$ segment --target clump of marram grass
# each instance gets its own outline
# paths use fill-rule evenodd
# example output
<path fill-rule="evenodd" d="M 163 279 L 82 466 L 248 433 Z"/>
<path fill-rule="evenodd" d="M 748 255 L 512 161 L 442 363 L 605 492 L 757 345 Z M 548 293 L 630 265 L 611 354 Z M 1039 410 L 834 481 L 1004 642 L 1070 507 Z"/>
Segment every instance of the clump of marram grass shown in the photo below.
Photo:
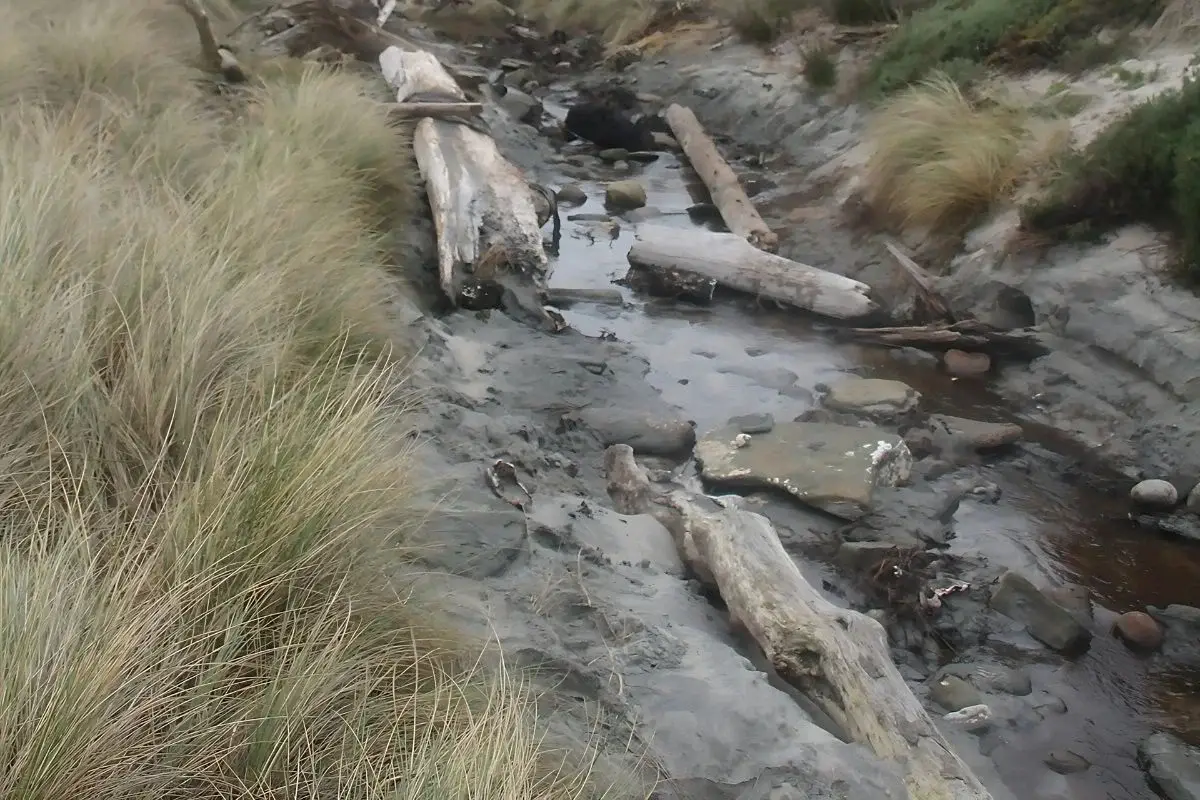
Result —
<path fill-rule="evenodd" d="M 418 523 L 402 366 L 385 303 L 391 287 L 383 222 L 417 205 L 408 144 L 354 78 L 313 69 L 264 83 L 241 97 L 240 114 L 222 113 L 190 64 L 196 35 L 182 12 L 144 0 L 27 1 L 0 7 L 0 203 L 0 457 L 5 479 L 0 485 L 0 744 L 6 753 L 0 795 L 35 800 L 198 800 L 202 798 L 567 800 L 630 796 L 598 780 L 590 755 L 566 757 L 541 738 L 528 693 L 515 676 L 479 667 L 471 649 L 389 577 L 389 568 L 412 558 L 408 538 Z"/>
<path fill-rule="evenodd" d="M 877 110 L 867 136 L 872 150 L 864 175 L 865 199 L 888 222 L 901 227 L 938 231 L 960 230 L 997 202 L 1007 198 L 1034 166 L 1046 163 L 1067 145 L 1066 128 L 1036 122 L 1025 105 L 994 96 L 968 97 L 957 83 L 944 76 L 936 76 L 894 97 Z"/>

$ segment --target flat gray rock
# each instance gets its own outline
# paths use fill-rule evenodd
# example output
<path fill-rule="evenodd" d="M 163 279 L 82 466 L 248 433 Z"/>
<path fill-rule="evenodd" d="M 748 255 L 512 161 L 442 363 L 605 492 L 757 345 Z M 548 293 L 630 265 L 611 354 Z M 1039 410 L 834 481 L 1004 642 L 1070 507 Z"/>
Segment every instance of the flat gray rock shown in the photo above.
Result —
<path fill-rule="evenodd" d="M 837 381 L 829 386 L 823 405 L 832 410 L 858 414 L 881 419 L 889 419 L 915 410 L 919 404 L 921 396 L 915 389 L 899 381 L 868 378 L 850 377 Z"/>
<path fill-rule="evenodd" d="M 845 519 L 857 519 L 870 511 L 877 487 L 891 487 L 907 479 L 911 469 L 911 456 L 901 437 L 874 429 L 815 423 L 778 423 L 770 432 L 747 437 L 735 426 L 725 426 L 702 438 L 696 445 L 695 454 L 701 465 L 702 477 L 715 484 L 743 488 L 776 488 L 788 493 L 805 503 Z"/>
<path fill-rule="evenodd" d="M 1016 442 L 1023 437 L 1023 429 L 1015 423 L 993 423 L 934 413 L 930 418 L 930 427 L 933 432 L 935 442 L 952 446 L 960 443 L 964 446 L 979 451 L 984 451 L 1005 446 Z"/>
<path fill-rule="evenodd" d="M 604 446 L 627 444 L 638 454 L 670 456 L 690 450 L 695 442 L 695 429 L 690 422 L 676 418 L 651 414 L 633 413 L 615 409 L 586 409 L 564 416 L 564 421 L 576 420 L 592 430 Z"/>
<path fill-rule="evenodd" d="M 1150 735 L 1139 747 L 1139 760 L 1148 773 L 1151 780 L 1168 800 L 1200 800 L 1200 748 L 1188 745 L 1173 735 L 1161 732 Z"/>
<path fill-rule="evenodd" d="M 1007 571 L 1001 577 L 992 593 L 991 606 L 1000 613 L 1025 625 L 1029 634 L 1042 643 L 1058 651 L 1069 652 L 1084 649 L 1090 642 L 1092 635 L 1072 614 L 1052 600 L 1023 576 L 1013 571 Z"/>

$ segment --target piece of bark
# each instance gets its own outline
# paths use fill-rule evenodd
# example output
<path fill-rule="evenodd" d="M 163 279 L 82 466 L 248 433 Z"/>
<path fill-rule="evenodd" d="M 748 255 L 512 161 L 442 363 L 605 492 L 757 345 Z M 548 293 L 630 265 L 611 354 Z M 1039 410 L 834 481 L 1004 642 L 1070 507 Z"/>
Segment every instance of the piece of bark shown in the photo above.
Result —
<path fill-rule="evenodd" d="M 891 347 L 913 347 L 942 352 L 953 349 L 982 352 L 994 358 L 1006 357 L 1023 360 L 1031 360 L 1046 355 L 1050 352 L 1036 332 L 1016 330 L 1011 331 L 999 330 L 975 320 L 964 320 L 956 323 L 940 323 L 921 326 L 910 326 L 844 329 L 838 333 L 844 338 Z"/>
<path fill-rule="evenodd" d="M 947 303 L 934 286 L 934 282 L 931 276 L 914 260 L 902 251 L 892 242 L 885 242 L 885 247 L 898 263 L 916 289 L 921 302 L 930 316 L 939 321 L 954 321 L 954 317 Z"/>
<path fill-rule="evenodd" d="M 883 627 L 865 614 L 833 605 L 807 582 L 780 542 L 772 524 L 761 515 L 730 506 L 708 513 L 682 492 L 672 494 L 668 501 L 678 514 L 694 548 L 694 556 L 713 577 L 733 619 L 755 639 L 778 674 L 807 695 L 857 742 L 870 747 L 878 757 L 896 764 L 904 774 L 910 797 L 925 800 L 990 800 L 990 795 L 971 770 L 952 750 L 894 666 Z"/>
<path fill-rule="evenodd" d="M 480 116 L 482 112 L 482 104 L 475 102 L 444 103 L 426 102 L 406 102 L 388 105 L 388 114 L 391 119 L 398 120 L 408 120 L 428 117 L 443 119 L 466 115 L 476 117 Z"/>
<path fill-rule="evenodd" d="M 781 257 L 756 248 L 741 236 L 733 233 L 717 233 L 694 229 L 685 231 L 658 225 L 642 225 L 637 229 L 635 242 L 628 255 L 629 262 L 636 267 L 659 272 L 673 270 L 713 280 L 729 288 L 767 298 L 832 318 L 849 319 L 864 317 L 878 310 L 878 305 L 869 297 L 870 287 L 858 281 Z"/>
<path fill-rule="evenodd" d="M 545 303 L 565 308 L 578 303 L 589 303 L 620 306 L 625 304 L 624 296 L 617 290 L 606 289 L 572 288 L 552 287 L 545 290 Z"/>
<path fill-rule="evenodd" d="M 738 177 L 724 159 L 691 110 L 684 106 L 673 104 L 665 112 L 666 121 L 693 169 L 704 183 L 729 230 L 758 248 L 773 253 L 778 248 L 778 237 L 766 224 L 741 186 Z"/>
<path fill-rule="evenodd" d="M 456 305 L 468 308 L 495 307 L 507 296 L 515 299 L 521 310 L 544 319 L 540 298 L 548 266 L 535 205 L 534 194 L 521 172 L 501 154 L 493 138 L 465 124 L 424 117 L 414 127 L 414 153 L 427 189 L 437 236 L 439 282 L 445 295 Z M 381 70 L 401 105 L 411 96 L 430 93 L 464 102 L 464 93 L 431 53 L 389 47 L 378 57 Z"/>

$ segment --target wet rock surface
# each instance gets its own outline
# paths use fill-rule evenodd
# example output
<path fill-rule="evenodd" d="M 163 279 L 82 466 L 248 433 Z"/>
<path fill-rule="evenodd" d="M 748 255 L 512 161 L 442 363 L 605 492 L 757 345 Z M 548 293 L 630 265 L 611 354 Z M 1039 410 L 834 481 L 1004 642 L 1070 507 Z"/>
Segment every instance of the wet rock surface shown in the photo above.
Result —
<path fill-rule="evenodd" d="M 1129 724 L 1124 644 L 1103 634 L 1078 661 L 1062 658 L 1028 634 L 1059 644 L 1108 632 L 1114 618 L 1098 597 L 1095 623 L 1081 607 L 1070 607 L 1041 574 L 1039 547 L 1059 536 L 1091 539 L 1103 565 L 1129 563 L 1125 539 L 1081 527 L 1071 513 L 1097 503 L 1085 461 L 1038 450 L 1039 432 L 946 383 L 921 377 L 945 373 L 936 355 L 897 352 L 863 370 L 863 354 L 836 351 L 802 321 L 728 298 L 708 309 L 686 309 L 672 302 L 638 305 L 639 323 L 630 324 L 627 310 L 585 309 L 568 318 L 586 336 L 535 333 L 498 314 L 487 320 L 463 314 L 419 323 L 431 342 L 422 356 L 435 383 L 448 388 L 430 402 L 422 432 L 436 443 L 427 466 L 458 490 L 455 504 L 481 519 L 498 512 L 495 537 L 484 524 L 441 524 L 445 545 L 429 562 L 457 577 L 432 583 L 430 592 L 449 594 L 463 623 L 485 638 L 494 635 L 540 678 L 581 736 L 590 709 L 606 710 L 605 737 L 653 743 L 654 757 L 673 778 L 656 797 L 903 797 L 896 776 L 863 748 L 838 742 L 839 732 L 778 679 L 680 567 L 669 535 L 656 520 L 607 511 L 600 467 L 605 428 L 633 420 L 696 421 L 737 458 L 793 424 L 817 424 L 914 442 L 908 486 L 877 485 L 851 525 L 827 518 L 776 489 L 745 500 L 772 520 L 804 572 L 836 601 L 868 611 L 886 626 L 895 661 L 923 698 L 940 677 L 953 676 L 985 701 L 991 715 L 984 725 L 947 734 L 1000 800 L 1009 798 L 1005 783 L 1023 800 L 1098 796 L 1150 798 L 1141 773 L 1131 769 L 1135 739 L 1149 731 Z M 724 57 L 688 74 L 658 63 L 630 68 L 666 98 L 688 101 L 706 123 L 771 146 L 764 158 L 810 165 L 853 146 L 861 112 L 808 99 L 783 82 L 764 91 L 761 78 Z M 664 220 L 696 203 L 678 188 L 678 162 L 667 152 L 652 164 L 582 148 L 560 158 L 529 126 L 509 126 L 499 134 L 523 167 L 549 185 L 578 183 L 579 223 L 565 226 L 567 240 L 584 243 L 558 262 L 562 280 L 593 287 L 618 276 L 635 214 L 602 211 L 606 184 L 634 177 Z M 986 378 L 1026 407 L 1046 401 L 1034 417 L 1081 427 L 1071 415 L 1106 378 L 1106 365 L 1068 368 L 1054 355 L 1032 369 L 999 367 Z M 818 224 L 789 226 L 791 254 L 809 263 L 855 275 L 886 291 L 892 269 L 871 245 Z M 1163 406 L 1129 379 L 1096 394 L 1142 415 L 1128 451 L 1150 469 L 1102 492 L 1121 501 L 1136 479 L 1173 474 L 1186 458 L 1153 463 L 1175 431 L 1149 417 Z M 924 405 L 901 413 L 851 403 L 810 417 L 818 384 L 835 386 L 849 371 L 906 384 Z M 535 494 L 524 531 L 513 524 L 521 514 L 490 494 L 479 476 L 488 459 L 504 457 L 519 467 Z M 1013 328 L 1044 318 L 1042 301 L 1014 288 L 1002 311 Z M 693 465 L 646 453 L 654 475 L 668 487 L 696 485 Z M 1162 620 L 1164 647 L 1150 664 L 1189 652 L 1186 617 Z M 994 583 L 1008 568 L 1046 589 L 1011 593 L 1007 617 L 994 604 Z M 1070 752 L 1092 766 L 1060 774 L 1049 755 Z M 781 464 L 801 469 L 791 448 L 761 471 L 778 480 Z M 1116 658 L 1118 694 L 1096 693 Z M 1136 609 L 1143 602 L 1197 601 L 1156 595 L 1117 606 Z M 1096 424 L 1118 449 L 1127 430 Z M 736 169 L 751 179 L 756 168 L 733 148 Z M 1089 580 L 1069 561 L 1064 578 Z M 780 194 L 764 184 L 764 208 Z M 549 114 L 562 96 L 541 97 Z M 714 76 L 723 89 L 704 95 Z"/>
<path fill-rule="evenodd" d="M 877 488 L 894 486 L 908 478 L 912 460 L 900 437 L 871 429 L 813 423 L 794 422 L 775 425 L 769 432 L 740 440 L 738 436 L 746 436 L 735 426 L 728 426 L 706 434 L 697 443 L 695 452 L 704 479 L 718 485 L 746 488 L 774 488 L 792 495 L 805 503 L 842 518 L 855 519 L 871 510 Z"/>
<path fill-rule="evenodd" d="M 1147 738 L 1139 748 L 1139 756 L 1145 763 L 1150 779 L 1168 800 L 1200 800 L 1200 748 L 1190 746 L 1177 738 L 1165 733 L 1157 733 Z"/>
<path fill-rule="evenodd" d="M 1035 639 L 1058 651 L 1076 653 L 1088 646 L 1092 634 L 1067 611 L 1048 597 L 1029 580 L 1016 572 L 1008 571 L 1000 579 L 992 592 L 991 606 L 1004 615 L 1023 624 Z"/>

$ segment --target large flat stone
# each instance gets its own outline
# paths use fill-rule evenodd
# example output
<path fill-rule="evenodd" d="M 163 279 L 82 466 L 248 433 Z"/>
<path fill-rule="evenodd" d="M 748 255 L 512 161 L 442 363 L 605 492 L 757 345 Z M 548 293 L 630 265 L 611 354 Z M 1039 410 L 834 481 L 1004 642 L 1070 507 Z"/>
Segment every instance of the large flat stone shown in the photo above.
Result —
<path fill-rule="evenodd" d="M 736 426 L 726 426 L 710 433 L 697 443 L 695 453 L 705 479 L 715 484 L 741 488 L 775 488 L 787 492 L 805 503 L 845 519 L 855 519 L 870 511 L 877 487 L 895 485 L 907 479 L 911 468 L 911 455 L 900 437 L 874 429 L 815 423 L 792 423 L 776 424 L 770 432 L 753 436 L 740 448 L 737 443 L 740 432 Z"/>
<path fill-rule="evenodd" d="M 837 381 L 829 386 L 823 405 L 832 410 L 858 414 L 881 419 L 890 419 L 912 411 L 918 407 L 921 396 L 915 389 L 899 381 L 869 378 L 850 377 Z"/>
<path fill-rule="evenodd" d="M 1001 576 L 992 592 L 991 605 L 998 612 L 1025 625 L 1029 634 L 1042 643 L 1060 652 L 1072 653 L 1086 649 L 1092 637 L 1092 633 L 1064 608 L 1056 603 L 1019 573 L 1008 571 Z"/>
<path fill-rule="evenodd" d="M 1139 760 L 1147 771 L 1152 781 L 1168 800 L 1200 800 L 1200 749 L 1189 745 L 1172 735 L 1160 732 L 1149 736 L 1139 747 Z"/>

